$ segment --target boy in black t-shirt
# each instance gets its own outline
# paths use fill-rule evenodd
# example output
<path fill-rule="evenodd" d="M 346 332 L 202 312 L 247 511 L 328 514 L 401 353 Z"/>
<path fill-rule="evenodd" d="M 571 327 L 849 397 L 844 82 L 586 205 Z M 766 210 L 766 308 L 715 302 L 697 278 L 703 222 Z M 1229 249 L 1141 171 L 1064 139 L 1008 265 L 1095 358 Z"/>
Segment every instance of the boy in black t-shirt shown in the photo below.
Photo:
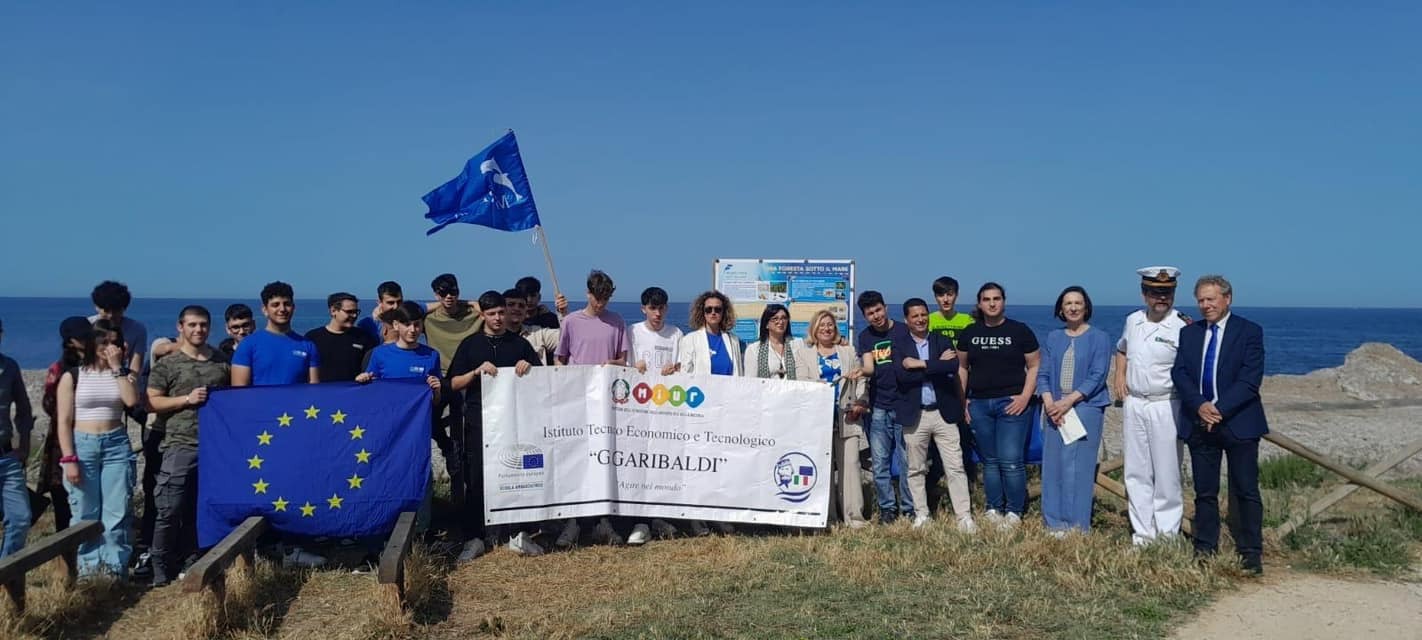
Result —
<path fill-rule="evenodd" d="M 324 382 L 341 381 L 353 381 L 363 370 L 362 364 L 367 354 L 380 344 L 368 332 L 356 329 L 356 320 L 360 313 L 358 299 L 350 293 L 340 292 L 328 296 L 328 305 L 330 320 L 327 325 L 310 330 L 304 336 L 315 344 L 321 359 L 319 370 L 320 380 Z"/>
<path fill-rule="evenodd" d="M 862 368 L 871 375 L 868 398 L 849 419 L 868 413 L 870 418 L 867 430 L 871 453 L 871 461 L 881 522 L 887 524 L 902 516 L 911 518 L 915 515 L 908 486 L 907 465 L 902 427 L 896 417 L 894 409 L 899 393 L 895 370 L 906 355 L 893 347 L 896 341 L 907 336 L 905 327 L 889 318 L 882 294 L 872 290 L 861 293 L 856 304 L 870 325 L 857 336 L 856 352 L 860 354 Z M 895 477 L 898 481 L 898 492 L 896 501 L 894 482 Z"/>
<path fill-rule="evenodd" d="M 454 392 L 463 394 L 463 425 L 464 479 L 466 484 L 465 527 L 466 543 L 458 561 L 465 562 L 483 554 L 487 549 L 484 516 L 481 375 L 496 376 L 500 367 L 514 367 L 516 375 L 522 376 L 539 363 L 539 356 L 527 340 L 505 329 L 505 298 L 496 291 L 487 291 L 479 297 L 478 302 L 483 321 L 482 330 L 463 339 L 451 359 L 448 375 L 448 385 Z M 524 555 L 540 555 L 542 550 L 527 532 L 520 531 L 509 542 L 510 549 Z"/>

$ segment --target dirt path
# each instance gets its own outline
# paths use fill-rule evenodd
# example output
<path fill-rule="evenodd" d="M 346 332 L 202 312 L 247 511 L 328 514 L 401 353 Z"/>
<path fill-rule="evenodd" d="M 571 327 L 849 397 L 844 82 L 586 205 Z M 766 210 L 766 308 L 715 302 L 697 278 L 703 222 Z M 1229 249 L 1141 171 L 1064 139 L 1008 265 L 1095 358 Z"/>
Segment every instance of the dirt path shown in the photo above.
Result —
<path fill-rule="evenodd" d="M 1202 638 L 1231 638 L 1241 640 L 1366 638 L 1380 640 L 1414 640 L 1422 636 L 1422 582 L 1357 581 L 1293 572 L 1277 572 L 1266 577 L 1260 584 L 1244 586 L 1238 592 L 1225 596 L 1174 632 L 1172 637 L 1180 640 Z M 1413 580 L 1422 579 L 1420 574 L 1412 576 Z"/>

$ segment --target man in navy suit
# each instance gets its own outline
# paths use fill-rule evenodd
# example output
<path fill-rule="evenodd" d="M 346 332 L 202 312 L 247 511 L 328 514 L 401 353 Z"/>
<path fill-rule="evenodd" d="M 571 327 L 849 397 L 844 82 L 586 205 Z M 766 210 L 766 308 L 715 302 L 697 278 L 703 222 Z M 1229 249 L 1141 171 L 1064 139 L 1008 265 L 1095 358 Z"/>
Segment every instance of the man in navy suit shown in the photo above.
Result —
<path fill-rule="evenodd" d="M 1260 437 L 1269 433 L 1260 395 L 1265 356 L 1262 327 L 1230 312 L 1233 288 L 1223 276 L 1201 276 L 1194 291 L 1203 320 L 1182 329 L 1172 375 L 1184 414 L 1179 422 L 1179 434 L 1189 447 L 1195 494 L 1194 544 L 1197 554 L 1209 555 L 1217 551 L 1220 523 L 1218 503 L 1221 453 L 1228 460 L 1230 503 L 1238 506 L 1237 525 L 1231 532 L 1245 569 L 1257 575 L 1262 573 L 1262 503 L 1258 486 L 1258 453 Z"/>
<path fill-rule="evenodd" d="M 958 363 L 953 340 L 942 334 L 929 331 L 929 310 L 925 300 L 911 297 L 902 305 L 908 331 L 895 336 L 894 351 L 905 355 L 894 372 L 898 393 L 895 416 L 902 426 L 909 467 L 908 485 L 916 516 L 912 527 L 922 527 L 931 521 L 925 479 L 928 471 L 930 444 L 936 444 L 944 469 L 949 495 L 959 530 L 965 533 L 974 533 L 977 527 L 971 515 L 967 476 L 964 467 L 959 424 L 963 422 L 964 405 L 963 390 L 958 378 Z"/>

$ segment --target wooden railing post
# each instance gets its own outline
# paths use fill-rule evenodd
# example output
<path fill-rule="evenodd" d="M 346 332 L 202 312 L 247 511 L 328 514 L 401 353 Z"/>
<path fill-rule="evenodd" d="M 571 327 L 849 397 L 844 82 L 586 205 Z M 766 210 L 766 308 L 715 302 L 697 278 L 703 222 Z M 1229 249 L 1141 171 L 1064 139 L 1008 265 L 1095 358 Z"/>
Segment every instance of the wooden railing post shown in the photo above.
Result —
<path fill-rule="evenodd" d="M 211 588 L 220 599 L 224 594 L 224 583 L 222 579 L 227 568 L 240 558 L 242 562 L 250 564 L 252 560 L 251 554 L 258 538 L 269 527 L 266 518 L 259 516 L 251 516 L 244 521 L 197 561 L 188 571 L 183 581 L 183 591 L 191 593 L 201 591 L 205 588 Z"/>
<path fill-rule="evenodd" d="M 381 554 L 377 575 L 379 584 L 395 602 L 404 602 L 405 590 L 405 562 L 411 549 L 414 537 L 415 512 L 402 512 L 398 518 L 394 529 Z"/>
<path fill-rule="evenodd" d="M 23 612 L 25 605 L 25 585 L 27 572 L 54 559 L 60 559 L 65 568 L 66 586 L 71 585 L 77 573 L 76 558 L 77 546 L 100 536 L 103 528 L 101 522 L 89 520 L 79 522 L 57 533 L 47 536 L 0 560 L 0 584 L 14 605 L 17 612 Z"/>

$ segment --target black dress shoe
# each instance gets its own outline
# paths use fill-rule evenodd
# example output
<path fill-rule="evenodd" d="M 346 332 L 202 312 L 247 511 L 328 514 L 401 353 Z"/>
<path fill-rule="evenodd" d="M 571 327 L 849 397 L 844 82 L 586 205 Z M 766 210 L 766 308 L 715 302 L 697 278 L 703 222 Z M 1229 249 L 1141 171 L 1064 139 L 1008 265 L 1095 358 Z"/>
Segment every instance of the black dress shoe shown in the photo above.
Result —
<path fill-rule="evenodd" d="M 1261 576 L 1263 573 L 1262 559 L 1258 556 L 1244 556 L 1242 559 L 1242 566 L 1245 571 L 1255 576 Z"/>

